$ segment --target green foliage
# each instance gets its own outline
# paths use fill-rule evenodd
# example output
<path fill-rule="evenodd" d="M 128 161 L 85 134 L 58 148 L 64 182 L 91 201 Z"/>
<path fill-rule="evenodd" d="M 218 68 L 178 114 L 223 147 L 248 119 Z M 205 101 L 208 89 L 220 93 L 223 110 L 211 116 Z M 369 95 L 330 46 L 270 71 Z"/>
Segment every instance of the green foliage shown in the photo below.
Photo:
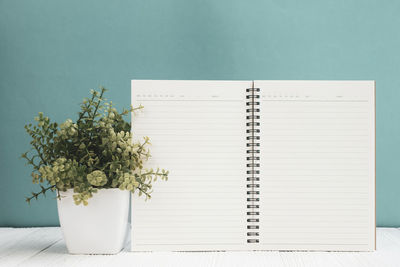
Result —
<path fill-rule="evenodd" d="M 114 108 L 112 102 L 108 102 L 103 97 L 105 89 L 101 87 L 101 91 L 91 90 L 91 97 L 83 100 L 77 121 L 73 122 L 70 118 L 60 125 L 52 121 L 41 112 L 35 117 L 36 125 L 29 124 L 24 126 L 31 139 L 31 150 L 21 155 L 33 169 L 31 174 L 33 183 L 40 184 L 41 190 L 26 198 L 28 204 L 33 198 L 37 199 L 39 195 L 44 194 L 49 190 L 58 192 L 58 197 L 60 197 L 59 191 L 74 190 L 74 200 L 77 205 L 82 204 L 87 205 L 89 198 L 101 188 L 117 188 L 133 192 L 138 191 L 140 195 L 144 194 L 147 199 L 151 197 L 152 183 L 159 178 L 167 180 L 169 171 L 148 169 L 143 166 L 150 156 L 147 146 L 151 144 L 146 136 L 142 142 L 133 142 L 130 123 L 123 120 L 125 116 L 144 107 L 125 109 L 120 113 Z"/>
<path fill-rule="evenodd" d="M 104 172 L 99 170 L 95 170 L 87 175 L 87 179 L 90 184 L 94 186 L 102 186 L 106 184 L 107 182 L 107 178 Z"/>

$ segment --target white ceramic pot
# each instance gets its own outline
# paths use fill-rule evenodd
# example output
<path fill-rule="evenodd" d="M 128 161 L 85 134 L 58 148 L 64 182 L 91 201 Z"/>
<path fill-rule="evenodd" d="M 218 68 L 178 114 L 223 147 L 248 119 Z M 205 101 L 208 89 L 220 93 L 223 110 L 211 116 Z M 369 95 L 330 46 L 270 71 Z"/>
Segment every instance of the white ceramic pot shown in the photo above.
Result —
<path fill-rule="evenodd" d="M 66 192 L 60 192 L 62 198 L 57 200 L 58 211 L 60 223 L 68 251 L 72 254 L 115 254 L 121 251 L 124 245 L 128 224 L 129 202 L 130 193 L 126 190 L 114 189 L 101 189 L 88 200 L 89 204 L 87 206 L 79 205 L 75 205 L 73 198 L 73 190 L 71 189 Z"/>

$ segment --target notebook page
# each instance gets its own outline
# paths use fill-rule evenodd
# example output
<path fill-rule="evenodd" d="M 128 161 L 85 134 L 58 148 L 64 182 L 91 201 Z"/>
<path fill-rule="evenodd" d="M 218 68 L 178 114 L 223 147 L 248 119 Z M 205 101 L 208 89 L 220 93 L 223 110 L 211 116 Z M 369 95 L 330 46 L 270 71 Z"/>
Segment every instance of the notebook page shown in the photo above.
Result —
<path fill-rule="evenodd" d="M 132 80 L 132 102 L 134 106 L 143 105 L 144 109 L 133 120 L 133 131 L 137 138 L 148 135 L 152 144 L 150 148 L 152 156 L 148 166 L 165 168 L 170 171 L 168 182 L 158 181 L 154 184 L 152 197 L 148 202 L 136 195 L 133 197 L 132 216 L 132 251 L 183 250 L 229 250 L 244 249 L 246 245 L 246 153 L 245 89 L 252 85 L 250 81 L 166 81 Z"/>
<path fill-rule="evenodd" d="M 373 250 L 375 246 L 375 105 L 374 95 L 375 86 L 373 81 L 256 81 L 255 86 L 260 88 L 261 143 L 260 190 L 260 249 L 301 250 Z"/>

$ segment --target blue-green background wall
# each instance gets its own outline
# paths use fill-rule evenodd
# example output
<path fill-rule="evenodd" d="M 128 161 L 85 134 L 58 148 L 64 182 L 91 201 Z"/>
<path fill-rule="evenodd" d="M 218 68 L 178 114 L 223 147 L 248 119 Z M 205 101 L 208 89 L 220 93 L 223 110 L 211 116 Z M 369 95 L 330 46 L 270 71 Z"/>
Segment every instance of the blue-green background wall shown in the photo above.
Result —
<path fill-rule="evenodd" d="M 140 0 L 121 1 L 91 0 L 0 0 L 0 146 L 0 226 L 38 226 L 58 224 L 56 201 L 51 197 L 26 205 L 23 197 L 36 187 L 31 185 L 30 170 L 18 156 L 29 148 L 29 140 L 22 127 L 40 111 L 59 121 L 75 117 L 79 101 L 88 94 L 88 90 L 103 85 L 110 89 L 107 96 L 121 108 L 130 105 L 130 82 L 131 78 L 144 79 L 338 79 L 375 79 L 377 86 L 377 222 L 379 226 L 400 226 L 400 103 L 400 1 L 337 0 L 333 1 L 243 0 Z"/>

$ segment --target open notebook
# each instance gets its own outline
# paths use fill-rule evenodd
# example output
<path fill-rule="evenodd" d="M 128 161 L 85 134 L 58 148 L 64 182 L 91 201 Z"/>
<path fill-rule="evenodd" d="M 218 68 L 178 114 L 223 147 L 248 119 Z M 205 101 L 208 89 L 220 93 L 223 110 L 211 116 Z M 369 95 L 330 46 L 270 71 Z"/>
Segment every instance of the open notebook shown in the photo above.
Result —
<path fill-rule="evenodd" d="M 132 106 L 144 105 L 144 109 L 135 116 L 132 121 L 135 137 L 149 136 L 152 144 L 149 167 L 161 167 L 170 170 L 169 181 L 155 183 L 151 201 L 147 201 L 134 195 L 132 206 L 132 251 L 282 250 L 370 251 L 375 249 L 375 81 L 186 81 L 132 80 Z"/>

